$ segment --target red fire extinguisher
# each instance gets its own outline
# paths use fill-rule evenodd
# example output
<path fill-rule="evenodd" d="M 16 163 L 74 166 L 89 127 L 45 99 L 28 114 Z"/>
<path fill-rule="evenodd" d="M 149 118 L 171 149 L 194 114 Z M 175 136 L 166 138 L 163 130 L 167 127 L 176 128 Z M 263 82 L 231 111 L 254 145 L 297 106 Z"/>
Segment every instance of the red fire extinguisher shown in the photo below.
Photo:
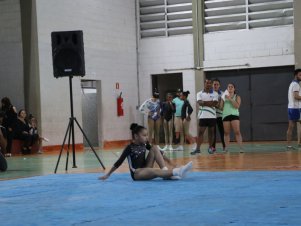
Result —
<path fill-rule="evenodd" d="M 118 117 L 123 116 L 124 116 L 123 103 L 123 98 L 121 97 L 122 93 L 123 92 L 121 92 L 117 99 L 117 115 Z"/>

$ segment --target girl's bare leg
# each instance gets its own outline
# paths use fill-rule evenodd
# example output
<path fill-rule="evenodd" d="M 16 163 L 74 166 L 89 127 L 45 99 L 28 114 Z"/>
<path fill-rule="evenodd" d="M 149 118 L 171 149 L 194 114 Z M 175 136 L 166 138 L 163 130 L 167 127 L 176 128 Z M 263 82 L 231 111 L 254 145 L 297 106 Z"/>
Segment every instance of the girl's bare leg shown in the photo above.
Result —
<path fill-rule="evenodd" d="M 192 169 L 192 162 L 190 162 L 185 165 L 178 168 L 176 168 L 168 170 L 159 169 L 149 168 L 140 168 L 135 171 L 134 178 L 137 180 L 150 180 L 155 178 L 160 177 L 164 179 L 179 179 L 184 178 L 187 173 Z"/>
<path fill-rule="evenodd" d="M 225 144 L 226 148 L 228 148 L 230 143 L 230 133 L 231 125 L 229 121 L 225 121 L 223 122 L 224 130 L 224 136 Z"/>
<path fill-rule="evenodd" d="M 155 121 L 149 118 L 148 119 L 148 140 L 152 145 L 153 143 L 153 137 L 155 129 L 154 126 L 155 126 L 154 122 Z"/>
<path fill-rule="evenodd" d="M 149 153 L 146 160 L 146 168 L 153 168 L 154 163 L 156 162 L 159 166 L 161 169 L 165 167 L 166 166 L 162 155 L 158 148 L 155 146 L 153 146 L 149 152 Z"/>
<path fill-rule="evenodd" d="M 171 178 L 173 175 L 173 171 L 171 170 L 164 170 L 152 168 L 140 168 L 136 170 L 134 176 L 136 180 L 150 180 L 158 177 L 166 179 Z"/>
<path fill-rule="evenodd" d="M 242 149 L 242 138 L 240 130 L 240 121 L 238 120 L 233 120 L 231 123 L 232 128 L 233 128 L 236 139 L 237 142 L 240 148 Z"/>

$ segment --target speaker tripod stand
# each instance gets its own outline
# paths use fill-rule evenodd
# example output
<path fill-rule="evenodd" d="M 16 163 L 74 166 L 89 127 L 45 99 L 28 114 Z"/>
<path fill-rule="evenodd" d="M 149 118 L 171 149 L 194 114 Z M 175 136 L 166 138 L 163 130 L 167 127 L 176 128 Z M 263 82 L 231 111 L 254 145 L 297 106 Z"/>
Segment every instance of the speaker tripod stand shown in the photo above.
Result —
<path fill-rule="evenodd" d="M 61 157 L 65 144 L 67 136 L 68 136 L 67 154 L 65 170 L 67 171 L 68 169 L 69 154 L 70 146 L 71 144 L 72 150 L 73 164 L 72 168 L 77 168 L 76 164 L 75 149 L 75 141 L 74 126 L 75 122 L 76 124 L 80 130 L 88 144 L 91 149 L 92 150 L 103 169 L 105 169 L 105 167 L 102 162 L 95 150 L 91 144 L 87 136 L 84 132 L 82 128 L 75 117 L 74 118 L 73 105 L 73 99 L 72 82 L 73 76 L 69 76 L 70 99 L 71 117 L 69 118 L 69 122 L 67 128 L 64 138 L 59 155 L 55 169 L 54 173 L 56 173 Z"/>

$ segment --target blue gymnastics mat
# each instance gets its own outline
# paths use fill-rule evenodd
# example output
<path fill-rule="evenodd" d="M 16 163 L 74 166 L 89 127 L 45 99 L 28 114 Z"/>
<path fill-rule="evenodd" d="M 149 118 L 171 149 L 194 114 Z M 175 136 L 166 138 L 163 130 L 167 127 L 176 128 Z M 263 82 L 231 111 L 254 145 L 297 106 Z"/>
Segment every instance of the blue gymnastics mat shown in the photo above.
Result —
<path fill-rule="evenodd" d="M 152 181 L 136 182 L 132 181 L 129 174 L 114 174 L 106 181 L 100 181 L 96 178 L 101 174 L 64 174 L 43 176 L 6 181 L 0 181 L 0 216 L 1 226 L 12 225 L 40 225 L 111 225 L 133 226 L 158 225 L 219 225 L 255 225 L 259 226 L 276 225 L 301 225 L 301 171 L 255 171 L 253 172 L 197 172 L 189 174 L 183 181 L 168 181 L 157 179 Z"/>

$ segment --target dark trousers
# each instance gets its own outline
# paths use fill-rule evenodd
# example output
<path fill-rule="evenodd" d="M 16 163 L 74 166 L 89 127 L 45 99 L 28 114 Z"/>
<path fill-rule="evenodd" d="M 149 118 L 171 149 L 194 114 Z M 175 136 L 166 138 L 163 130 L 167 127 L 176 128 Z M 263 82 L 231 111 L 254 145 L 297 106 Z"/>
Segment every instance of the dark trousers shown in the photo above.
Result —
<path fill-rule="evenodd" d="M 9 129 L 6 129 L 7 137 L 7 144 L 6 151 L 7 153 L 11 153 L 12 144 L 13 138 L 13 131 L 9 131 Z"/>
<path fill-rule="evenodd" d="M 39 138 L 39 135 L 35 134 L 31 135 L 33 134 L 23 134 L 18 137 L 19 139 L 24 141 L 24 147 L 28 148 L 29 147 L 33 145 Z"/>
<path fill-rule="evenodd" d="M 6 171 L 7 167 L 7 163 L 5 158 L 1 153 L 0 151 L 0 171 Z"/>
<path fill-rule="evenodd" d="M 216 129 L 217 131 L 216 127 L 218 127 L 219 132 L 221 139 L 221 141 L 224 149 L 225 145 L 224 136 L 224 130 L 222 117 L 218 117 L 220 118 L 217 118 L 216 122 L 217 126 L 215 126 L 214 130 L 214 134 L 213 145 L 212 145 L 215 149 L 216 145 L 216 137 L 217 133 Z"/>
<path fill-rule="evenodd" d="M 21 151 L 23 155 L 24 154 L 30 154 L 31 152 L 31 146 L 39 139 L 39 135 L 37 134 L 19 134 L 19 136 L 16 136 L 16 139 L 22 140 L 24 143 Z"/>

